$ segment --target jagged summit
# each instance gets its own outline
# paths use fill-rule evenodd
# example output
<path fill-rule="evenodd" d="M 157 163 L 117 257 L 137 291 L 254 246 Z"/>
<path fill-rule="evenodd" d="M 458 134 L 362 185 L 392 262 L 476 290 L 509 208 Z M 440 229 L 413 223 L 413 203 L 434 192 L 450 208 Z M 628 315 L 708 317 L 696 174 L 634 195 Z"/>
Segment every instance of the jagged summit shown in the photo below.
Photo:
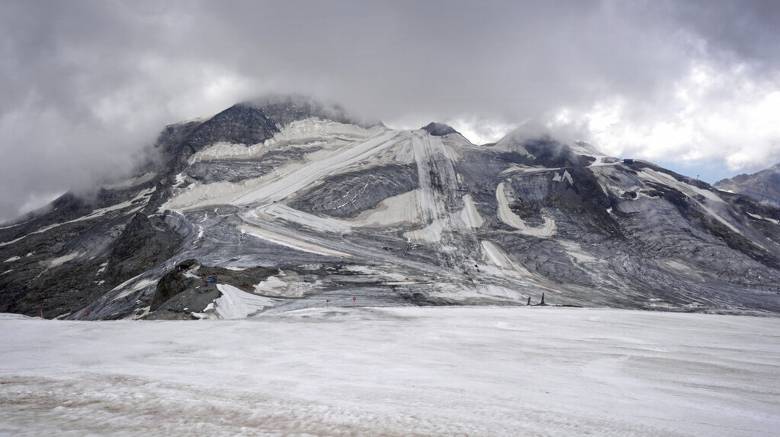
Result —
<path fill-rule="evenodd" d="M 280 123 L 274 118 L 272 113 L 263 108 L 243 103 L 239 103 L 228 108 L 202 123 L 189 135 L 189 142 L 196 150 L 213 143 L 221 141 L 251 145 L 262 141 L 278 132 Z"/>
<path fill-rule="evenodd" d="M 309 118 L 320 118 L 348 124 L 353 124 L 368 128 L 382 123 L 375 120 L 368 120 L 350 113 L 339 104 L 320 100 L 310 96 L 294 94 L 269 94 L 240 103 L 236 106 L 253 108 L 261 111 L 278 126 L 284 126 L 294 121 Z"/>
<path fill-rule="evenodd" d="M 196 149 L 219 141 L 251 145 L 261 142 L 277 133 L 283 127 L 295 121 L 311 118 L 317 118 L 366 127 L 377 126 L 378 122 L 366 121 L 351 115 L 339 105 L 322 102 L 313 98 L 300 95 L 269 95 L 235 104 L 202 123 L 190 134 L 189 143 Z"/>
<path fill-rule="evenodd" d="M 518 304 L 544 295 L 547 304 L 722 312 L 780 312 L 780 210 L 736 194 L 728 193 L 646 162 L 607 157 L 578 142 L 566 143 L 527 130 L 513 132 L 494 145 L 475 147 L 450 127 L 436 122 L 415 130 L 394 130 L 377 123 L 360 123 L 340 108 L 296 96 L 274 96 L 232 106 L 208 119 L 167 126 L 158 139 L 159 161 L 140 169 L 131 178 L 106 185 L 91 202 L 70 195 L 55 202 L 49 211 L 0 229 L 0 310 L 74 319 L 259 317 L 263 314 L 321 305 L 385 305 Z"/>
<path fill-rule="evenodd" d="M 741 174 L 731 178 L 721 180 L 715 183 L 715 186 L 723 190 L 746 195 L 761 202 L 776 206 L 780 206 L 780 162 L 771 167 L 752 174 Z"/>
<path fill-rule="evenodd" d="M 444 123 L 436 122 L 432 122 L 421 128 L 430 134 L 434 136 L 443 136 L 451 134 L 461 134 L 450 126 Z"/>

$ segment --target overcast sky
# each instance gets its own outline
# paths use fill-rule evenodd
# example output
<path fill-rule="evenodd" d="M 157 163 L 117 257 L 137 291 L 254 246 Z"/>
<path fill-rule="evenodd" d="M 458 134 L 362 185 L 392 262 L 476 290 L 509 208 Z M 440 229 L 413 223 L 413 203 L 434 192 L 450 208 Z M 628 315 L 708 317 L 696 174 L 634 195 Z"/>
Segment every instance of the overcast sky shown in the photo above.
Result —
<path fill-rule="evenodd" d="M 199 1 L 0 1 L 0 219 L 9 218 L 70 188 L 81 190 L 127 169 L 165 124 L 213 114 L 235 102 L 267 92 L 293 92 L 336 100 L 354 112 L 380 119 L 392 127 L 415 128 L 430 120 L 448 121 L 476 143 L 495 140 L 512 128 L 545 129 L 563 138 L 588 140 L 608 154 L 653 160 L 708 180 L 765 167 L 780 160 L 780 1 L 662 1 L 397 1 Z"/>

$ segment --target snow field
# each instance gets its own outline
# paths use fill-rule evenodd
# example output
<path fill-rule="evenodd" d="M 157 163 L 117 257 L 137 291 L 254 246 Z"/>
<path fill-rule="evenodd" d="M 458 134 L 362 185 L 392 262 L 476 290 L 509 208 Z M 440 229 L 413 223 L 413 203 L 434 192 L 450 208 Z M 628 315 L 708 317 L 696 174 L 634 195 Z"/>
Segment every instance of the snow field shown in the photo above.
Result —
<path fill-rule="evenodd" d="M 14 334 L 0 337 L 0 435 L 280 435 L 284 434 L 355 435 L 631 435 L 770 436 L 780 429 L 780 319 L 749 317 L 591 309 L 478 307 L 405 307 L 401 308 L 331 308 L 309 309 L 254 320 L 173 322 L 75 322 L 34 320 L 17 316 L 0 316 L 0 331 Z M 243 297 L 226 291 L 232 300 L 227 309 L 245 312 Z"/>

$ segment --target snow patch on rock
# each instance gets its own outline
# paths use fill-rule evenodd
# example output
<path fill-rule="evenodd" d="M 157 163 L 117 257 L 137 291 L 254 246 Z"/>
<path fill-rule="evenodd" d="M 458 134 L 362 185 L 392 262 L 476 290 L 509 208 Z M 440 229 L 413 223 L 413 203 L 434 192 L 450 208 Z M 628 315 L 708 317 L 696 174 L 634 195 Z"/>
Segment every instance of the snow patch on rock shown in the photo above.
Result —
<path fill-rule="evenodd" d="M 48 268 L 54 268 L 71 261 L 77 258 L 84 253 L 76 251 L 71 253 L 58 257 L 50 259 L 45 262 Z"/>
<path fill-rule="evenodd" d="M 256 226 L 250 225 L 242 225 L 240 229 L 243 233 L 283 246 L 297 250 L 326 256 L 349 257 L 350 255 L 345 253 L 330 249 L 304 240 Z"/>
<path fill-rule="evenodd" d="M 124 290 L 113 298 L 114 301 L 119 300 L 152 285 L 156 285 L 158 279 L 151 278 L 147 278 L 138 281 L 131 287 Z"/>
<path fill-rule="evenodd" d="M 28 234 L 6 242 L 0 242 L 0 247 L 6 246 L 17 242 L 31 235 L 43 233 L 50 230 L 64 225 L 89 220 L 100 217 L 110 212 L 121 210 L 131 207 L 135 208 L 125 212 L 126 215 L 132 214 L 143 208 L 148 202 L 151 194 L 155 192 L 156 187 L 152 187 L 140 191 L 133 199 L 110 206 L 93 210 L 90 214 L 69 221 L 48 225 Z"/>
<path fill-rule="evenodd" d="M 349 221 L 356 226 L 387 226 L 405 223 L 420 223 L 420 212 L 419 208 L 420 198 L 420 190 L 416 189 L 410 191 L 386 198 L 379 203 L 376 207 L 362 212 L 355 218 Z"/>
<path fill-rule="evenodd" d="M 725 209 L 726 203 L 714 192 L 691 185 L 680 181 L 668 174 L 651 169 L 645 168 L 640 172 L 640 176 L 647 180 L 671 187 L 683 193 L 690 199 L 696 203 L 705 211 L 714 218 L 736 233 L 742 235 L 742 231 L 725 218 L 720 210 Z"/>
<path fill-rule="evenodd" d="M 484 222 L 484 220 L 479 213 L 470 194 L 467 194 L 463 196 L 464 207 L 460 214 L 460 218 L 467 227 L 474 229 L 481 227 Z"/>
<path fill-rule="evenodd" d="M 273 299 L 248 293 L 228 284 L 217 284 L 217 289 L 223 294 L 214 301 L 214 308 L 217 315 L 223 319 L 244 319 L 261 311 L 266 308 L 274 305 Z"/>
<path fill-rule="evenodd" d="M 575 185 L 572 177 L 568 171 L 569 170 L 564 170 L 564 172 L 560 174 L 556 172 L 553 177 L 552 180 L 555 182 L 562 182 L 566 181 L 567 182 L 571 185 Z"/>
<path fill-rule="evenodd" d="M 580 244 L 574 241 L 568 240 L 557 240 L 558 243 L 565 249 L 567 254 L 574 260 L 579 263 L 588 263 L 599 262 L 599 259 L 591 255 L 583 250 Z"/>
<path fill-rule="evenodd" d="M 762 216 L 760 215 L 747 212 L 748 213 L 746 214 L 755 219 L 762 220 L 775 224 L 780 224 L 780 221 L 767 217 Z"/>
<path fill-rule="evenodd" d="M 496 191 L 496 196 L 498 203 L 498 218 L 504 223 L 516 229 L 522 234 L 542 238 L 548 238 L 556 234 L 557 227 L 553 218 L 549 217 L 543 213 L 543 217 L 544 223 L 538 227 L 532 227 L 527 225 L 524 220 L 513 212 L 509 206 L 509 200 L 505 191 L 504 181 L 498 184 Z"/>

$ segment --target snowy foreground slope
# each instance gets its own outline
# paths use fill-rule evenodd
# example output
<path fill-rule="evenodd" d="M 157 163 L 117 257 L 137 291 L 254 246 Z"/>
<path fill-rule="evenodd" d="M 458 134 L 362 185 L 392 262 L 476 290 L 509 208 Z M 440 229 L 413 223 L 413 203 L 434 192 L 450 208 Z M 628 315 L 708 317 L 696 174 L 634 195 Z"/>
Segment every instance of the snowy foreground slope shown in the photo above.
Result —
<path fill-rule="evenodd" d="M 83 322 L 31 320 L 16 316 L 0 317 L 0 339 L 0 435 L 255 435 L 259 434 L 358 435 L 631 435 L 770 436 L 780 429 L 780 318 L 586 309 L 463 307 L 306 309 L 254 320 L 181 322 Z"/>
<path fill-rule="evenodd" d="M 91 199 L 67 194 L 40 213 L 0 227 L 0 311 L 72 319 L 182 319 L 222 316 L 217 303 L 232 300 L 225 290 L 247 293 L 253 310 L 245 316 L 351 302 L 354 295 L 361 305 L 513 305 L 538 302 L 544 292 L 548 304 L 728 313 L 780 313 L 780 209 L 711 186 L 647 162 L 604 156 L 585 143 L 563 144 L 549 138 L 528 138 L 515 131 L 495 144 L 475 145 L 448 126 L 434 123 L 415 130 L 391 129 L 379 123 L 363 123 L 333 107 L 302 98 L 279 97 L 235 105 L 209 119 L 168 126 L 158 140 L 155 157 L 132 178 L 107 184 Z"/>

